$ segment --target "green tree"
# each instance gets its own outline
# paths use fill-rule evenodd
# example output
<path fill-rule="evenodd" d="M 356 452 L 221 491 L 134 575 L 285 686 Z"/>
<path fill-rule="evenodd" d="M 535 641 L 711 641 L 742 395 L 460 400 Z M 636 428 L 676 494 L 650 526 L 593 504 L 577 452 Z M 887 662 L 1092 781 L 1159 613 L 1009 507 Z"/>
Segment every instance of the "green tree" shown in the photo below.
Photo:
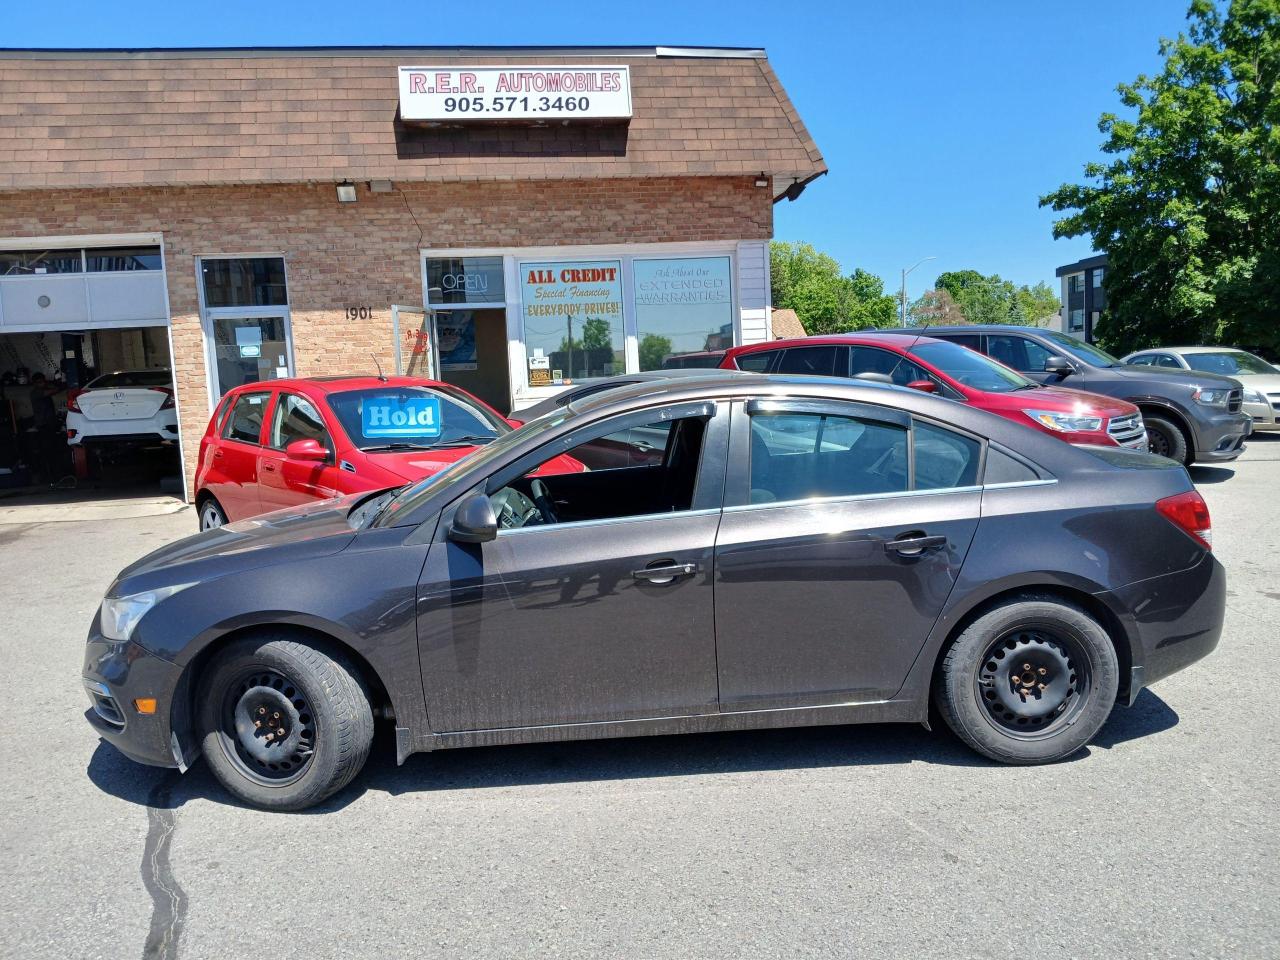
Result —
<path fill-rule="evenodd" d="M 1109 161 L 1084 166 L 1085 184 L 1065 184 L 1041 199 L 1041 205 L 1069 214 L 1054 224 L 1055 237 L 1091 236 L 1095 249 L 1108 253 L 1107 309 L 1099 328 L 1100 339 L 1116 352 L 1171 342 L 1233 342 L 1274 349 L 1280 347 L 1280 93 L 1280 0 L 1233 0 L 1224 8 L 1208 0 L 1194 0 L 1188 12 L 1188 31 L 1161 43 L 1162 71 L 1117 88 L 1128 117 L 1105 113 L 1099 123 Z"/>
<path fill-rule="evenodd" d="M 1015 290 L 1012 314 L 1015 323 L 1032 326 L 1042 325 L 1045 321 L 1058 313 L 1061 306 L 1058 293 L 1048 284 L 1043 281 L 1029 287 L 1024 285 Z"/>
<path fill-rule="evenodd" d="M 909 318 L 912 325 L 919 326 L 942 326 L 966 323 L 965 317 L 947 289 L 933 289 L 925 292 L 922 296 L 912 303 L 909 309 Z"/>
<path fill-rule="evenodd" d="M 1050 286 L 1042 281 L 1032 286 L 1017 286 L 995 274 L 985 276 L 975 270 L 968 269 L 942 273 L 935 282 L 935 292 L 947 292 L 965 322 L 977 324 L 1012 324 L 1036 326 L 1059 310 L 1058 296 Z"/>
<path fill-rule="evenodd" d="M 672 342 L 669 338 L 654 334 L 645 334 L 640 342 L 639 347 L 640 370 L 660 370 L 665 359 L 672 353 Z"/>
<path fill-rule="evenodd" d="M 897 298 L 885 294 L 883 281 L 877 276 L 859 268 L 849 275 L 842 274 L 839 263 L 829 255 L 818 252 L 811 244 L 774 241 L 771 245 L 772 302 L 774 307 L 794 309 L 805 328 L 812 334 L 829 333 L 893 325 Z"/>
<path fill-rule="evenodd" d="M 590 317 L 584 322 L 582 343 L 586 350 L 612 349 L 612 338 L 610 325 L 606 319 Z"/>

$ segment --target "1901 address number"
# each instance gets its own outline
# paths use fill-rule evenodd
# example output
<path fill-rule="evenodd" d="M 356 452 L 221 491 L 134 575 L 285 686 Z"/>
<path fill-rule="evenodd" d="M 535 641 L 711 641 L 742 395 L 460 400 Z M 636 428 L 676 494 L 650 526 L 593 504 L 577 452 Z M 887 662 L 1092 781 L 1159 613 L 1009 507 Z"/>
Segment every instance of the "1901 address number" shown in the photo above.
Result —
<path fill-rule="evenodd" d="M 443 101 L 444 113 L 493 113 L 587 112 L 590 108 L 590 99 L 586 97 L 537 97 L 495 96 L 487 98 L 477 96 L 473 97 L 446 97 Z"/>

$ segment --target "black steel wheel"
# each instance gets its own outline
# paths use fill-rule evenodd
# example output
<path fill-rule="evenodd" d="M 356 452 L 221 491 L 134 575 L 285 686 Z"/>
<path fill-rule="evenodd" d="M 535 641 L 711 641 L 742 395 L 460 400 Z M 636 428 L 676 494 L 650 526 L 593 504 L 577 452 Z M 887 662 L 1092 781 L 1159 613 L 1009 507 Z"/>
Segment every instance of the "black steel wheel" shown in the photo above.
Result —
<path fill-rule="evenodd" d="M 199 678 L 197 723 L 205 759 L 220 783 L 241 800 L 264 809 L 301 810 L 318 803 L 347 785 L 362 768 L 371 749 L 374 717 L 366 688 L 357 668 L 344 653 L 320 638 L 302 637 L 283 628 L 264 628 L 262 632 L 235 640 L 217 654 Z"/>
<path fill-rule="evenodd" d="M 1186 438 L 1178 425 L 1163 417 L 1144 413 L 1143 419 L 1148 438 L 1148 452 L 1186 463 L 1188 455 L 1188 447 Z"/>
<path fill-rule="evenodd" d="M 1060 727 L 1071 724 L 1088 699 L 1091 676 L 1088 657 L 1073 638 L 1060 636 L 1047 629 L 1018 629 L 996 640 L 984 653 L 974 679 L 977 694 L 989 720 L 1004 734 L 1021 739 L 1040 739 L 1053 736 Z"/>
<path fill-rule="evenodd" d="M 226 755 L 245 777 L 269 785 L 278 786 L 294 782 L 302 776 L 314 755 L 316 730 L 314 713 L 299 685 L 279 671 L 249 669 L 238 679 L 227 685 L 222 706 L 221 742 Z"/>
<path fill-rule="evenodd" d="M 1057 596 L 1032 594 L 1013 598 L 980 615 L 957 636 L 940 659 L 933 689 L 935 701 L 947 724 L 969 747 L 990 758 L 1009 764 L 1047 763 L 1063 759 L 1082 749 L 1106 721 L 1115 702 L 1119 683 L 1119 662 L 1112 640 L 1098 621 L 1080 606 Z"/>

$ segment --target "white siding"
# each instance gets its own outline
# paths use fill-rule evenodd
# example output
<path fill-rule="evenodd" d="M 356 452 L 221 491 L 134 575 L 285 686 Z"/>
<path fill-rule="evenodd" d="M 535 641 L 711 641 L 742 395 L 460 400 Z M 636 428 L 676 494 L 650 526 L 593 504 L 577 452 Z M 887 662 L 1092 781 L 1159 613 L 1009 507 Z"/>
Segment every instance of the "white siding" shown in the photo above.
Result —
<path fill-rule="evenodd" d="M 742 241 L 737 246 L 737 274 L 739 314 L 738 344 L 751 344 L 771 340 L 769 309 L 770 293 L 768 249 L 768 241 Z"/>

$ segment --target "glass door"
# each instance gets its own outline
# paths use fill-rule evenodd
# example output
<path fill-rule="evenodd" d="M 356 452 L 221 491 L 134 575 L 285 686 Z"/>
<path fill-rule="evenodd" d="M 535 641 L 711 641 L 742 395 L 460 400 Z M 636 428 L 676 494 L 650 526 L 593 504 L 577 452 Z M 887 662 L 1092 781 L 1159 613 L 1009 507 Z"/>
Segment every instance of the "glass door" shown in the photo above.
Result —
<path fill-rule="evenodd" d="M 259 315 L 246 316 L 209 310 L 209 342 L 211 347 L 216 396 L 220 397 L 232 388 L 249 383 L 290 377 L 292 368 L 287 312 L 269 313 L 259 311 Z"/>

